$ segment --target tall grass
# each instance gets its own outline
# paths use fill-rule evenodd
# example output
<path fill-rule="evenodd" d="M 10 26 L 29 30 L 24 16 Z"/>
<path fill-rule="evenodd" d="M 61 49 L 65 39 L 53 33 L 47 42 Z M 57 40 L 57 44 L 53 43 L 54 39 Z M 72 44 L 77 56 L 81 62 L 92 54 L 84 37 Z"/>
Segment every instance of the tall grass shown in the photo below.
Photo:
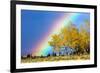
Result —
<path fill-rule="evenodd" d="M 21 61 L 22 63 L 26 63 L 39 62 L 45 62 L 50 61 L 48 62 L 52 61 L 50 62 L 57 61 L 55 62 L 59 61 L 63 61 L 74 60 L 89 60 L 90 59 L 90 55 L 88 54 L 84 55 L 74 55 L 66 56 L 68 55 L 64 56 L 54 56 L 44 57 L 40 57 L 30 58 L 32 57 L 26 58 L 22 58 Z"/>

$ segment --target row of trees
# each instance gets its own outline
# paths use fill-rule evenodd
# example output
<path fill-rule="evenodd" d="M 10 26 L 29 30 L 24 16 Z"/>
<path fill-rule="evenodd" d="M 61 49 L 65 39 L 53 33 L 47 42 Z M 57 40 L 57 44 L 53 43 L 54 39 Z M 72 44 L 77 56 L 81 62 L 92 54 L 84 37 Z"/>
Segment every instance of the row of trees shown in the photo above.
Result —
<path fill-rule="evenodd" d="M 59 34 L 56 34 L 52 35 L 52 40 L 48 42 L 50 45 L 51 46 L 53 46 L 53 50 L 57 52 L 59 52 L 62 46 L 63 47 L 68 47 L 72 48 L 76 50 L 76 54 L 78 54 L 89 53 L 90 51 L 90 24 L 88 20 L 84 21 L 84 24 L 78 27 L 77 27 L 72 23 L 70 21 L 69 26 L 62 28 Z"/>

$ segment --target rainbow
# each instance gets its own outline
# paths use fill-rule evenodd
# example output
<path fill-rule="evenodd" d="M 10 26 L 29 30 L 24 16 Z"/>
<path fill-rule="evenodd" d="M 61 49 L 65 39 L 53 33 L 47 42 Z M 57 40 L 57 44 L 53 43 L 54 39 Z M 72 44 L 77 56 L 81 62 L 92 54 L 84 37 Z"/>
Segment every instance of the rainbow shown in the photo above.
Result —
<path fill-rule="evenodd" d="M 49 46 L 48 41 L 52 40 L 51 39 L 51 36 L 54 34 L 59 34 L 61 28 L 65 27 L 66 26 L 70 25 L 69 22 L 73 20 L 77 19 L 77 17 L 81 14 L 77 13 L 65 13 L 63 17 L 62 15 L 62 17 L 57 19 L 49 32 L 45 35 L 44 34 L 44 38 L 41 40 L 40 41 L 36 47 L 37 48 L 33 49 L 33 51 L 32 55 L 35 56 L 42 56 L 40 55 L 46 56 L 48 53 L 49 52 L 52 50 L 50 44 Z"/>

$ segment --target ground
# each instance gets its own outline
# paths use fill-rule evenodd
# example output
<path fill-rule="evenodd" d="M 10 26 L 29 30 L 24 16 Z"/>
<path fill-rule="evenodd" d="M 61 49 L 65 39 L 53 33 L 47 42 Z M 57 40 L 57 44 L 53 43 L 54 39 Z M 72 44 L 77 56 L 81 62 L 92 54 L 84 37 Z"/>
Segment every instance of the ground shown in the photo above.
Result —
<path fill-rule="evenodd" d="M 85 55 L 77 55 L 63 56 L 57 56 L 53 57 L 55 56 L 43 57 L 29 58 L 22 58 L 21 61 L 23 63 L 28 63 L 37 62 L 41 62 L 54 61 L 62 61 L 67 60 L 65 61 L 70 60 L 89 60 L 90 59 L 90 55 L 89 54 Z"/>

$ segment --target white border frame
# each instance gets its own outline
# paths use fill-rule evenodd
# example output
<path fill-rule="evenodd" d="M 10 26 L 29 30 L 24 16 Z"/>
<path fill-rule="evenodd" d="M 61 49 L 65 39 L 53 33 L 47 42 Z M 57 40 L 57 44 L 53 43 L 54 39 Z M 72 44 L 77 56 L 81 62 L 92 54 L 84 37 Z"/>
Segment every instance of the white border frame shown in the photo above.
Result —
<path fill-rule="evenodd" d="M 63 66 L 68 66 L 77 65 L 81 65 L 94 64 L 94 9 L 89 9 L 81 8 L 77 8 L 63 7 L 58 7 L 44 6 L 30 5 L 16 5 L 16 69 L 30 68 L 34 68 L 47 67 Z M 47 10 L 52 11 L 59 11 L 74 12 L 86 12 L 90 13 L 90 25 L 91 23 L 90 30 L 90 35 L 93 35 L 91 36 L 90 37 L 90 48 L 92 48 L 90 51 L 90 60 L 86 60 L 82 61 L 83 60 L 79 61 L 80 60 L 75 61 L 69 60 L 71 61 L 67 61 L 53 62 L 45 62 L 31 63 L 21 63 L 21 34 L 20 36 L 21 32 L 21 9 L 32 10 L 44 10 L 49 11 Z"/>

